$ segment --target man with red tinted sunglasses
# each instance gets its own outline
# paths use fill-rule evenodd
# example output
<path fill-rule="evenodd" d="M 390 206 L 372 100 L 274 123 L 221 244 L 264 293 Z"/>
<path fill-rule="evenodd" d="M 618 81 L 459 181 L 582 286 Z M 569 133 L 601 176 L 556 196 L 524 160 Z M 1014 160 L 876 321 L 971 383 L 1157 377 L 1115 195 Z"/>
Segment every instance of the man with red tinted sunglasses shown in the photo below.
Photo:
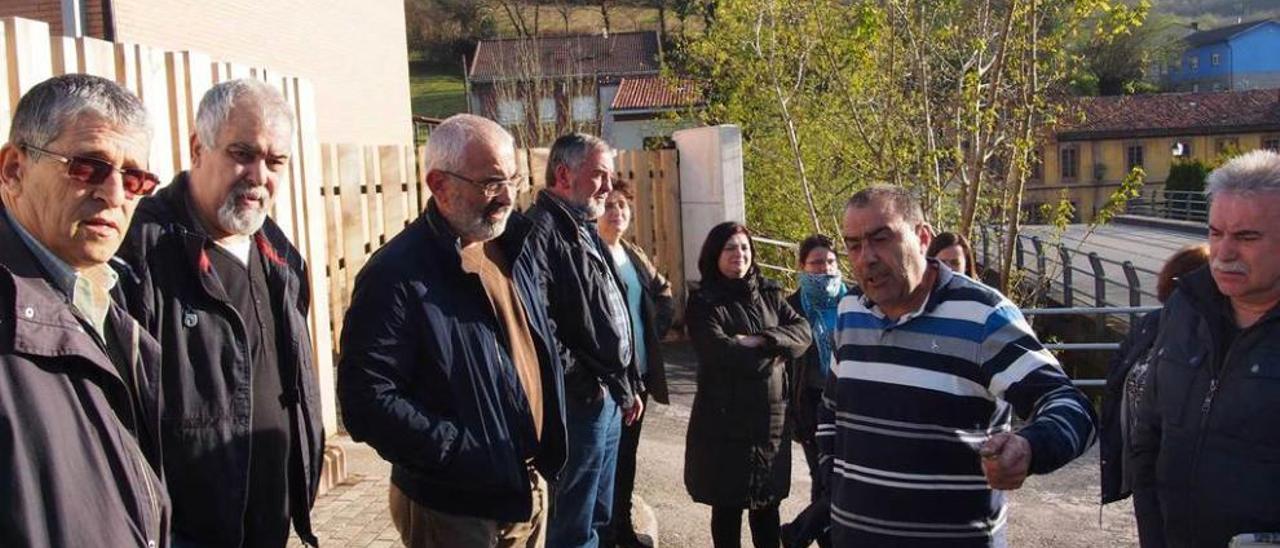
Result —
<path fill-rule="evenodd" d="M 0 546 L 168 546 L 169 503 L 159 475 L 159 345 L 111 298 L 118 276 L 109 263 L 124 238 L 139 199 L 155 188 L 156 177 L 145 170 L 150 140 L 146 111 L 138 98 L 111 81 L 93 76 L 74 74 L 52 78 L 33 87 L 17 104 L 8 140 L 0 150 L 0 438 Z"/>
<path fill-rule="evenodd" d="M 213 87 L 201 100 L 191 141 L 192 167 L 151 198 L 144 200 L 120 256 L 132 265 L 137 276 L 124 284 L 131 312 L 163 343 L 165 412 L 162 427 L 167 484 L 174 503 L 174 546 L 286 546 L 291 524 L 303 541 L 315 545 L 309 515 L 318 484 L 324 446 L 306 317 L 310 304 L 306 268 L 299 252 L 269 217 L 276 187 L 287 174 L 293 138 L 293 111 L 278 90 L 258 80 L 232 80 Z"/>

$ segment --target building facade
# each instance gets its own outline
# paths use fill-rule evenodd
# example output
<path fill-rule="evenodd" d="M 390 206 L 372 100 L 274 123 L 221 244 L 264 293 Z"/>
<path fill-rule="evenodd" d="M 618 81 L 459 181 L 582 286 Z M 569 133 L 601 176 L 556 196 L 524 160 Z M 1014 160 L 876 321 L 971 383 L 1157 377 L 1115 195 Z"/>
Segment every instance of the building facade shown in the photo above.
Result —
<path fill-rule="evenodd" d="M 1169 91 L 1183 91 L 1198 92 L 1271 88 L 1280 88 L 1280 22 L 1273 20 L 1258 20 L 1215 29 L 1195 32 L 1184 38 L 1186 48 L 1174 64 L 1167 68 L 1166 87 Z"/>

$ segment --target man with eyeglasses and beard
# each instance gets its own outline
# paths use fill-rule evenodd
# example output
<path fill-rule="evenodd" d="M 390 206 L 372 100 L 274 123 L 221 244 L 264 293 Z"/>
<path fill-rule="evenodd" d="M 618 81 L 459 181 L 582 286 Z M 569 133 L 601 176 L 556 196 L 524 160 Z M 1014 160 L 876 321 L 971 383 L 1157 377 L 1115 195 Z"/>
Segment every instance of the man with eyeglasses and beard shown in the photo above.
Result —
<path fill-rule="evenodd" d="M 169 504 L 158 473 L 161 453 L 157 437 L 159 376 L 158 345 L 111 297 L 119 276 L 110 264 L 140 200 L 158 185 L 157 177 L 145 170 L 151 136 L 144 107 L 138 98 L 111 81 L 90 75 L 72 74 L 51 78 L 31 88 L 18 102 L 7 142 L 0 149 L 0 477 L 0 546 L 48 547 L 71 546 L 167 546 Z"/>
<path fill-rule="evenodd" d="M 405 545 L 414 548 L 542 547 L 547 544 L 548 482 L 554 482 L 565 462 L 565 430 L 560 363 L 541 291 L 540 259 L 527 246 L 532 224 L 513 210 L 513 203 L 525 180 L 518 172 L 513 139 L 500 125 L 478 116 L 460 114 L 449 118 L 432 131 L 428 144 L 426 181 L 433 194 L 425 212 L 372 256 L 358 276 L 343 330 L 337 389 L 347 427 L 354 439 L 367 442 L 393 465 L 389 500 L 392 519 Z"/>
<path fill-rule="evenodd" d="M 192 168 L 142 204 L 120 254 L 132 267 L 135 275 L 124 283 L 131 313 L 162 343 L 164 408 L 161 425 L 168 489 L 174 504 L 174 546 L 286 546 L 291 524 L 304 543 L 316 544 L 309 515 L 317 490 L 322 459 L 323 437 L 306 315 L 310 304 L 306 267 L 298 251 L 269 217 L 276 188 L 287 174 L 293 129 L 292 109 L 277 90 L 262 82 L 248 79 L 224 82 L 211 88 L 201 100 L 191 141 Z"/>

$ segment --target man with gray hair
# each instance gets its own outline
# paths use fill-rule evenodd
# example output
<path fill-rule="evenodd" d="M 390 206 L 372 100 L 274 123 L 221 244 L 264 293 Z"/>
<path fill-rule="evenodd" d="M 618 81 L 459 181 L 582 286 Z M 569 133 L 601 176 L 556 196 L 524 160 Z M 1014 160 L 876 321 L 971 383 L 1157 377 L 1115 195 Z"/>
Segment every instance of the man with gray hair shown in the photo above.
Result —
<path fill-rule="evenodd" d="M 1134 465 L 1135 507 L 1143 546 L 1223 547 L 1236 535 L 1280 532 L 1280 421 L 1280 284 L 1280 153 L 1258 150 L 1233 158 L 1208 176 L 1210 265 L 1177 280 L 1178 288 L 1166 303 L 1154 348 L 1157 356 L 1141 399 L 1130 457 Z"/>
<path fill-rule="evenodd" d="M 565 463 L 565 432 L 561 367 L 541 291 L 540 259 L 527 247 L 531 224 L 512 209 L 516 194 L 524 188 L 526 178 L 517 171 L 513 138 L 494 121 L 461 113 L 446 119 L 429 138 L 426 181 L 433 194 L 424 213 L 373 255 L 358 276 L 343 330 L 337 388 L 346 426 L 354 439 L 368 443 L 392 464 L 390 513 L 405 545 L 414 548 L 542 547 L 547 542 L 548 481 L 554 481 Z"/>
<path fill-rule="evenodd" d="M 155 196 L 143 201 L 120 254 L 136 273 L 125 285 L 130 311 L 163 345 L 163 383 L 165 410 L 161 426 L 167 482 L 174 505 L 175 546 L 285 546 L 291 523 L 302 541 L 315 545 L 309 516 L 318 485 L 324 442 L 307 324 L 310 290 L 303 258 L 269 216 L 277 185 L 286 181 L 293 131 L 293 113 L 278 90 L 258 80 L 231 80 L 212 87 L 201 100 L 191 141 L 192 167 Z"/>
<path fill-rule="evenodd" d="M 0 475 L 0 546 L 167 546 L 169 504 L 160 479 L 159 400 L 159 345 L 111 297 L 119 275 L 109 264 L 131 222 L 137 202 L 156 188 L 158 179 L 146 170 L 150 139 L 147 115 L 139 99 L 113 82 L 94 76 L 71 74 L 52 78 L 32 87 L 17 104 L 8 140 L 0 149 L 0 333 Z"/>
<path fill-rule="evenodd" d="M 606 245 L 598 235 L 595 220 L 603 214 L 614 178 L 614 152 L 605 141 L 590 135 L 574 133 L 559 137 L 551 148 L 546 170 L 546 185 L 527 214 L 535 224 L 532 244 L 546 266 L 548 302 L 565 365 L 566 413 L 568 432 L 568 458 L 563 479 L 555 488 L 548 542 L 555 547 L 596 547 L 611 521 L 616 463 L 622 424 L 633 424 L 643 411 L 639 376 L 634 365 L 632 333 L 625 289 Z"/>

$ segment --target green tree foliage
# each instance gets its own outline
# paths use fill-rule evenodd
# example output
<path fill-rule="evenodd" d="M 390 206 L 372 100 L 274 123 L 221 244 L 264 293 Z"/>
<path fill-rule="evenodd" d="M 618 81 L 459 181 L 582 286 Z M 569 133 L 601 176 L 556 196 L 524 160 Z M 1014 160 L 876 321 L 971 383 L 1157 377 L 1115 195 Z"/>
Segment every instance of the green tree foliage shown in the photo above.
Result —
<path fill-rule="evenodd" d="M 1165 184 L 1165 191 L 1183 191 L 1202 192 L 1205 187 L 1205 180 L 1211 170 L 1209 166 L 1197 159 L 1186 160 L 1178 159 L 1171 166 Z"/>
<path fill-rule="evenodd" d="M 976 222 L 1003 224 L 1015 237 L 1019 228 L 1022 193 L 1039 141 L 1063 113 L 1058 98 L 1066 96 L 1073 60 L 1069 45 L 1094 35 L 1114 34 L 1142 19 L 1137 7 L 1110 0 L 717 0 L 706 30 L 684 46 L 680 67 L 708 83 L 708 107 L 700 114 L 707 123 L 737 123 L 743 128 L 749 221 L 765 234 L 795 240 L 812 231 L 836 233 L 839 207 L 850 193 L 871 183 L 884 182 L 916 188 L 925 200 L 931 223 L 969 234 Z M 1005 245 L 1003 263 L 1012 261 L 1012 247 Z"/>
<path fill-rule="evenodd" d="M 457 63 L 463 55 L 471 52 L 478 40 L 496 36 L 497 25 L 485 0 L 405 0 L 407 44 L 411 52 L 417 52 L 420 59 L 433 63 Z"/>

